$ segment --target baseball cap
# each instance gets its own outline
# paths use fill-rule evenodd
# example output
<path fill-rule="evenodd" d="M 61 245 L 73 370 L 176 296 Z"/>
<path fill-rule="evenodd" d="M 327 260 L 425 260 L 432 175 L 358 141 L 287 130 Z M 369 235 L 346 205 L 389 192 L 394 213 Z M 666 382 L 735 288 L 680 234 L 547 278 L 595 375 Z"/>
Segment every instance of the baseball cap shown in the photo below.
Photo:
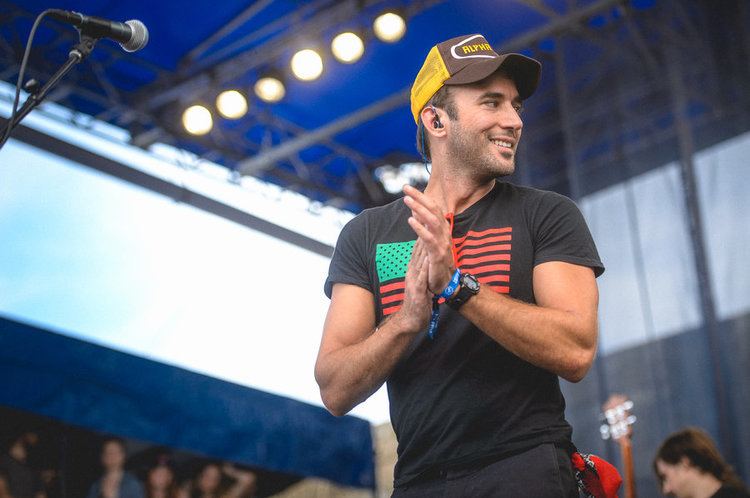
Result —
<path fill-rule="evenodd" d="M 481 33 L 456 37 L 440 43 L 432 47 L 411 88 L 411 110 L 415 120 L 418 124 L 420 112 L 438 90 L 444 85 L 459 85 L 477 82 L 491 75 L 500 68 L 507 70 L 515 82 L 521 99 L 525 99 L 532 95 L 536 89 L 540 78 L 541 62 L 517 53 L 497 54 Z"/>

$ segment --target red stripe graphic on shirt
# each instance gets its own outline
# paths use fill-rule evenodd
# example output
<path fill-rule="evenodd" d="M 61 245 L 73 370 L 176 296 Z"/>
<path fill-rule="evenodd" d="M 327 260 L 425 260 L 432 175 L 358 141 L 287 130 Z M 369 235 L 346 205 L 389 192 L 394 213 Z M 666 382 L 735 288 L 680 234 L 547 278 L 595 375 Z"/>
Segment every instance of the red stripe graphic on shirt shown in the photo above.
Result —
<path fill-rule="evenodd" d="M 495 228 L 477 232 L 473 231 L 469 231 L 464 237 L 457 238 L 453 238 L 454 244 L 459 245 L 463 243 L 467 238 L 476 238 L 483 237 L 489 235 L 493 235 L 511 233 L 512 231 L 512 227 L 505 227 L 503 228 Z"/>
<path fill-rule="evenodd" d="M 382 295 L 386 293 L 390 292 L 394 290 L 403 290 L 405 286 L 404 280 L 399 280 L 392 283 L 387 284 L 380 287 L 380 294 Z"/>
<path fill-rule="evenodd" d="M 462 237 L 453 239 L 459 266 L 463 271 L 475 275 L 480 282 L 496 292 L 504 294 L 510 293 L 510 281 L 512 238 L 512 227 L 504 227 L 475 231 L 470 231 Z M 384 317 L 399 310 L 403 302 L 405 282 L 403 278 L 387 282 L 381 285 L 379 290 L 381 307 Z"/>
<path fill-rule="evenodd" d="M 504 254 L 475 255 L 464 257 L 460 256 L 459 252 L 458 266 L 462 268 L 467 265 L 474 265 L 480 263 L 490 262 L 505 261 L 510 261 L 510 254 Z M 495 250 L 494 248 L 490 247 L 489 249 Z"/>

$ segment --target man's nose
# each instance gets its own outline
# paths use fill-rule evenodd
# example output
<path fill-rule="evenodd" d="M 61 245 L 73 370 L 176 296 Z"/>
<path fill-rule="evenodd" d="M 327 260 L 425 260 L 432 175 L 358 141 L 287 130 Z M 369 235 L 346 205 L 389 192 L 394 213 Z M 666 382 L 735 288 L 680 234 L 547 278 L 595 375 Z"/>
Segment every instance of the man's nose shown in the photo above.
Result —
<path fill-rule="evenodd" d="M 520 131 L 523 126 L 523 122 L 517 110 L 511 104 L 505 105 L 504 111 L 501 115 L 501 123 L 500 123 L 503 128 L 508 128 L 512 129 L 516 131 Z"/>

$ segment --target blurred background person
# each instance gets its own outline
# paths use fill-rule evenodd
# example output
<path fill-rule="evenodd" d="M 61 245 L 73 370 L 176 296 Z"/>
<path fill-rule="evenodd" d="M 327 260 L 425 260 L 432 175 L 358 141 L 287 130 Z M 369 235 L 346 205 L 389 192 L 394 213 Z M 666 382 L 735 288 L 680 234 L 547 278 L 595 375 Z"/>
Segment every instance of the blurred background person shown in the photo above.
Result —
<path fill-rule="evenodd" d="M 11 435 L 4 445 L 2 454 L 0 454 L 0 471 L 5 474 L 8 494 L 14 498 L 46 498 L 42 481 L 40 475 L 28 463 L 30 453 L 33 447 L 38 444 L 39 438 L 38 433 L 31 431 L 17 431 Z"/>
<path fill-rule="evenodd" d="M 174 469 L 170 462 L 168 455 L 159 455 L 156 462 L 148 471 L 146 475 L 145 490 L 147 498 L 185 498 L 185 495 L 180 493 L 176 480 Z"/>
<path fill-rule="evenodd" d="M 8 481 L 8 476 L 4 472 L 0 470 L 0 498 L 13 498 L 10 492 Z"/>
<path fill-rule="evenodd" d="M 208 463 L 202 467 L 201 471 L 197 475 L 188 494 L 189 498 L 251 498 L 255 495 L 257 477 L 253 472 L 238 469 L 229 463 L 221 466 L 217 463 Z"/>
<path fill-rule="evenodd" d="M 728 463 L 724 460 L 710 436 L 703 430 L 693 427 L 689 427 L 672 434 L 663 442 L 657 451 L 653 465 L 662 493 L 679 498 L 750 498 L 747 489 Z"/>
<path fill-rule="evenodd" d="M 104 474 L 90 486 L 87 498 L 145 498 L 144 489 L 140 481 L 132 474 L 124 470 L 126 455 L 125 444 L 123 440 L 118 438 L 109 438 L 103 443 L 101 454 L 101 462 L 104 469 Z"/>

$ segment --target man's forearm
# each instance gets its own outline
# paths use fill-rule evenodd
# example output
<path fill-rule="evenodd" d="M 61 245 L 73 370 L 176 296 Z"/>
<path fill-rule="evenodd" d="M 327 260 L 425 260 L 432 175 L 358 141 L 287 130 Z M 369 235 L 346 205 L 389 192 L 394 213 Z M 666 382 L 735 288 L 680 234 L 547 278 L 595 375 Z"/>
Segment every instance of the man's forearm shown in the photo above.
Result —
<path fill-rule="evenodd" d="M 552 372 L 572 382 L 577 382 L 581 380 L 592 364 L 596 349 L 597 325 L 595 314 L 591 315 L 538 306 L 513 299 L 507 296 L 498 294 L 485 287 L 461 308 L 461 313 L 487 335 L 511 352 L 525 361 Z"/>
<path fill-rule="evenodd" d="M 323 403 L 332 414 L 338 416 L 344 415 L 379 389 L 387 379 L 394 367 L 414 338 L 414 330 L 398 315 L 402 312 L 397 312 L 391 319 L 387 319 L 365 339 L 358 343 L 331 351 L 319 358 L 316 365 L 315 376 L 320 388 Z"/>

